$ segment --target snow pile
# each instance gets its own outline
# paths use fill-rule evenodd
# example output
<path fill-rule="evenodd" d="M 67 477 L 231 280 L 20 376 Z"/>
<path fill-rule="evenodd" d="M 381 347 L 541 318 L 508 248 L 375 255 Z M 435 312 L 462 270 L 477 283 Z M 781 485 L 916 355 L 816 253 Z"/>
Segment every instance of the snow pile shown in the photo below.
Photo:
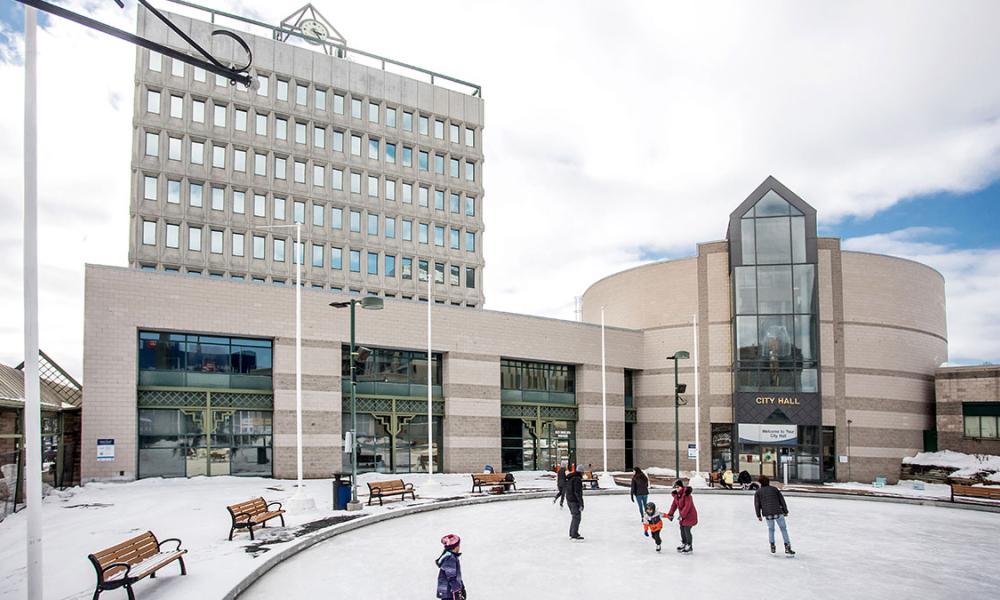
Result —
<path fill-rule="evenodd" d="M 863 491 L 870 495 L 928 499 L 937 499 L 946 500 L 951 498 L 950 485 L 918 482 L 907 480 L 901 480 L 896 484 L 887 484 L 881 488 L 874 488 L 872 483 L 858 482 L 833 482 L 823 483 L 822 487 L 828 489 L 838 489 Z M 788 484 L 784 489 L 798 491 L 811 491 L 812 485 Z M 919 483 L 923 483 L 923 489 L 919 489 Z"/>
<path fill-rule="evenodd" d="M 1000 482 L 1000 456 L 990 455 L 972 455 L 947 450 L 931 453 L 919 453 L 913 457 L 903 457 L 904 464 L 955 469 L 949 476 L 953 477 L 972 478 L 982 474 L 990 481 Z"/>

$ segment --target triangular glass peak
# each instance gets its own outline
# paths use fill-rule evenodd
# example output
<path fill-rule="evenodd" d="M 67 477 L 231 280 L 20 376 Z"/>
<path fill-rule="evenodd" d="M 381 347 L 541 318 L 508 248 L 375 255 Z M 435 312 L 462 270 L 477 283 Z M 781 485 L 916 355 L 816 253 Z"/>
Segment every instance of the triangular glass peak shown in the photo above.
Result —
<path fill-rule="evenodd" d="M 743 218 L 782 216 L 803 216 L 802 212 L 773 190 L 769 190 L 760 200 L 743 215 Z"/>

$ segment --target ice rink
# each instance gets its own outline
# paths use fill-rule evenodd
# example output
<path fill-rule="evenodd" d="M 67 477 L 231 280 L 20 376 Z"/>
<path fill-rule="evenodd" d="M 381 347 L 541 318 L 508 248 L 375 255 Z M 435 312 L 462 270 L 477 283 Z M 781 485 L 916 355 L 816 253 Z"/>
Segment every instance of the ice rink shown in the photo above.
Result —
<path fill-rule="evenodd" d="M 569 511 L 544 500 L 513 501 L 443 510 L 387 521 L 330 539 L 276 567 L 239 598 L 246 600 L 285 598 L 332 598 L 413 599 L 434 597 L 441 535 L 455 532 L 462 537 L 462 570 L 471 599 L 658 597 L 663 594 L 687 600 L 725 597 L 781 599 L 822 598 L 995 598 L 1000 588 L 1000 514 L 934 507 L 839 499 L 789 498 L 788 526 L 796 558 L 782 555 L 780 532 L 776 531 L 778 555 L 768 551 L 766 525 L 755 520 L 752 495 L 695 495 L 700 521 L 693 531 L 695 552 L 689 556 L 676 553 L 679 537 L 677 523 L 665 524 L 663 552 L 656 554 L 652 540 L 643 536 L 638 510 L 626 496 L 595 496 L 587 499 L 581 529 L 585 542 L 568 540 Z M 651 496 L 661 510 L 669 508 L 668 494 Z"/>

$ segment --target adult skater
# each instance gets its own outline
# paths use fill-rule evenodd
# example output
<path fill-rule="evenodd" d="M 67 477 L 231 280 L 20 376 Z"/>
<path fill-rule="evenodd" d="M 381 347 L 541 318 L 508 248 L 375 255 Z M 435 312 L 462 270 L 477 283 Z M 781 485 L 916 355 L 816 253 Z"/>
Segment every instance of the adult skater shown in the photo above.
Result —
<path fill-rule="evenodd" d="M 583 474 L 582 467 L 576 466 L 567 476 L 565 486 L 565 498 L 570 510 L 572 516 L 570 525 L 569 538 L 576 540 L 583 540 L 584 538 L 579 533 L 579 527 L 581 520 L 584 507 L 582 478 Z"/>
<path fill-rule="evenodd" d="M 750 485 L 752 482 L 752 478 L 748 471 L 744 470 L 739 473 L 737 481 L 741 486 L 741 489 L 749 489 Z"/>
<path fill-rule="evenodd" d="M 792 556 L 796 555 L 791 547 L 786 525 L 785 518 L 788 514 L 788 508 L 780 490 L 770 485 L 768 477 L 761 475 L 758 480 L 760 485 L 759 489 L 755 492 L 754 503 L 756 515 L 759 521 L 767 519 L 768 533 L 771 553 L 776 553 L 774 527 L 776 521 L 781 532 L 786 554 Z"/>
<path fill-rule="evenodd" d="M 566 479 L 566 469 L 567 468 L 560 464 L 555 467 L 557 475 L 557 487 L 558 491 L 553 501 L 553 505 L 558 499 L 560 508 L 564 507 Z"/>
<path fill-rule="evenodd" d="M 442 554 L 435 562 L 439 569 L 436 598 L 451 600 L 466 600 L 466 588 L 463 583 L 459 558 L 461 556 L 460 547 L 461 541 L 459 535 L 449 534 L 441 537 L 441 542 L 444 547 Z"/>
<path fill-rule="evenodd" d="M 649 480 L 645 473 L 638 467 L 634 467 L 634 472 L 631 480 L 630 489 L 630 497 L 632 501 L 637 503 L 640 511 L 640 518 L 643 519 L 646 515 L 646 505 L 648 500 L 649 488 Z"/>
<path fill-rule="evenodd" d="M 692 488 L 686 485 L 679 478 L 674 484 L 672 492 L 673 502 L 667 514 L 667 519 L 672 521 L 675 509 L 678 513 L 682 545 L 677 548 L 678 552 L 687 553 L 693 552 L 691 528 L 697 524 L 698 520 L 697 512 L 692 497 Z"/>
<path fill-rule="evenodd" d="M 733 489 L 734 477 L 733 472 L 731 468 L 726 468 L 722 475 L 721 482 L 721 486 L 726 489 Z"/>
<path fill-rule="evenodd" d="M 657 512 L 655 503 L 650 502 L 645 505 L 643 522 L 644 534 L 648 538 L 651 534 L 656 546 L 656 551 L 661 552 L 661 531 L 663 527 L 662 514 Z"/>

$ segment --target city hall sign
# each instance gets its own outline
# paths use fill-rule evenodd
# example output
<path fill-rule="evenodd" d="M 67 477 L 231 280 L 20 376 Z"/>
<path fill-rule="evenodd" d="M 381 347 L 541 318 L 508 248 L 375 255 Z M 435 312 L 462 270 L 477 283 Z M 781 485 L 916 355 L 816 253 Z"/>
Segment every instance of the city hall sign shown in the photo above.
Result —
<path fill-rule="evenodd" d="M 822 420 L 821 400 L 819 393 L 792 393 L 738 392 L 733 394 L 735 419 L 737 423 L 785 423 L 797 425 L 820 425 Z"/>

